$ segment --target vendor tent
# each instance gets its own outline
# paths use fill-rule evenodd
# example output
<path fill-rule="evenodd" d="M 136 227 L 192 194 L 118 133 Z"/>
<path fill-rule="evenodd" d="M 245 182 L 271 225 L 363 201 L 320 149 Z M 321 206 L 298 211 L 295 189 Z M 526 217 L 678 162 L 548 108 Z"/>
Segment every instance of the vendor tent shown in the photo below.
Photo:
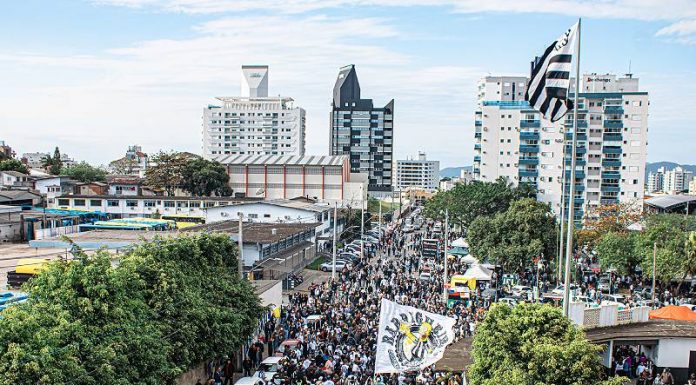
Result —
<path fill-rule="evenodd" d="M 476 258 L 471 255 L 466 255 L 460 258 L 460 262 L 471 265 L 472 264 L 478 264 L 479 262 Z"/>
<path fill-rule="evenodd" d="M 462 276 L 467 279 L 475 279 L 478 281 L 490 281 L 492 276 L 492 272 L 486 268 L 477 264 L 473 264 Z"/>
<path fill-rule="evenodd" d="M 469 250 L 467 248 L 459 247 L 454 247 L 448 250 L 449 255 L 450 254 L 455 255 L 467 255 L 469 254 Z"/>
<path fill-rule="evenodd" d="M 465 238 L 460 237 L 452 242 L 451 245 L 451 246 L 456 247 L 460 247 L 467 248 L 469 247 L 468 243 L 463 239 Z"/>
<path fill-rule="evenodd" d="M 696 321 L 696 313 L 689 308 L 684 306 L 678 306 L 672 305 L 664 307 L 649 312 L 649 319 L 673 320 L 680 321 Z"/>

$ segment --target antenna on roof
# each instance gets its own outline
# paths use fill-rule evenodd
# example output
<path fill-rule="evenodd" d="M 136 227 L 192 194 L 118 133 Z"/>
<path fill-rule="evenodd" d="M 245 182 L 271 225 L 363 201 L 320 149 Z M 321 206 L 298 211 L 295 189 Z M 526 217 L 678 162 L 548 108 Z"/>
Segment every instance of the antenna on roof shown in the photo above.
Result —
<path fill-rule="evenodd" d="M 632 65 L 630 58 L 629 60 L 628 73 L 626 73 L 626 77 L 631 78 L 632 78 L 631 67 L 631 63 Z"/>

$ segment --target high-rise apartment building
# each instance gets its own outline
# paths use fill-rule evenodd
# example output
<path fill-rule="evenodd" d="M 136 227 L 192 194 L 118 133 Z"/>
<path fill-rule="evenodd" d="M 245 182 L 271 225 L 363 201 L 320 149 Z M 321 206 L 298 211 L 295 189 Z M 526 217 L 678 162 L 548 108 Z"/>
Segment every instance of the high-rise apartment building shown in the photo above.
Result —
<path fill-rule="evenodd" d="M 438 189 L 439 183 L 439 161 L 427 160 L 425 153 L 419 152 L 417 159 L 397 160 L 395 183 L 395 189 L 399 191 L 405 190 L 411 187 L 419 188 L 428 191 L 434 191 Z"/>
<path fill-rule="evenodd" d="M 689 190 L 689 186 L 694 177 L 693 172 L 685 169 L 680 166 L 678 166 L 668 171 L 665 167 L 661 167 L 655 172 L 650 172 L 648 178 L 647 191 L 651 193 L 659 192 L 658 193 L 676 194 L 684 192 Z"/>
<path fill-rule="evenodd" d="M 649 193 L 662 192 L 664 188 L 664 180 L 665 168 L 661 167 L 655 172 L 651 172 L 648 174 L 647 187 L 647 192 Z"/>
<path fill-rule="evenodd" d="M 579 98 L 575 196 L 572 200 L 575 206 L 575 219 L 580 220 L 591 208 L 604 204 L 640 201 L 643 197 L 644 175 L 647 152 L 647 139 L 648 93 L 639 91 L 637 78 L 592 74 L 583 76 Z M 485 77 L 479 84 L 479 97 L 475 120 L 474 178 L 490 182 L 502 177 L 514 184 L 529 183 L 537 187 L 539 200 L 550 203 L 555 213 L 561 213 L 561 190 L 563 176 L 570 177 L 570 157 L 573 122 L 573 112 L 568 113 L 561 121 L 553 123 L 545 119 L 524 100 L 526 77 Z M 571 94 L 575 94 L 574 81 L 571 81 Z M 569 192 L 569 181 L 565 181 L 565 190 Z"/>
<path fill-rule="evenodd" d="M 333 91 L 330 144 L 330 155 L 349 155 L 351 173 L 368 173 L 368 192 L 374 196 L 382 196 L 390 194 L 392 190 L 393 138 L 393 114 L 394 102 L 393 98 L 384 108 L 374 107 L 372 99 L 361 99 L 360 87 L 354 65 L 349 65 L 340 69 Z"/>
<path fill-rule="evenodd" d="M 305 149 L 305 110 L 294 105 L 294 99 L 287 97 L 268 97 L 268 66 L 242 66 L 242 84 L 240 97 L 218 97 L 219 105 L 210 105 L 204 108 L 203 121 L 203 156 L 209 159 L 222 155 L 292 155 L 303 156 Z"/>

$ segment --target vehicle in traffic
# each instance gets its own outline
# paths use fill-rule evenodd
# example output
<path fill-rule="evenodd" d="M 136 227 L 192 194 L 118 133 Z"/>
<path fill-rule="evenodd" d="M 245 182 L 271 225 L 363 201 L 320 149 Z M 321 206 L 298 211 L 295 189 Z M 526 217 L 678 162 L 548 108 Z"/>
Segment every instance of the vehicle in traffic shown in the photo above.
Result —
<path fill-rule="evenodd" d="M 498 302 L 506 304 L 512 307 L 513 307 L 518 304 L 518 300 L 514 298 L 508 297 L 504 297 L 506 298 L 500 298 Z"/>
<path fill-rule="evenodd" d="M 563 283 L 552 290 L 552 293 L 558 295 L 564 295 L 564 292 L 565 286 Z M 569 288 L 571 292 L 575 291 L 578 287 L 574 284 L 570 284 Z"/>
<path fill-rule="evenodd" d="M 603 300 L 601 301 L 601 305 L 618 305 L 620 310 L 623 309 L 626 305 L 626 299 L 623 295 L 617 294 L 611 294 L 603 297 Z"/>
<path fill-rule="evenodd" d="M 511 294 L 513 298 L 527 298 L 528 294 L 532 292 L 532 288 L 528 286 L 520 285 L 516 285 L 511 288 Z"/>
<path fill-rule="evenodd" d="M 598 281 L 597 288 L 600 292 L 607 292 L 607 294 L 610 290 L 611 285 L 610 281 L 608 277 L 601 277 Z"/>
<path fill-rule="evenodd" d="M 238 380 L 233 384 L 235 385 L 264 385 L 265 381 L 255 376 L 251 377 L 243 377 Z"/>
<path fill-rule="evenodd" d="M 422 281 L 429 281 L 433 278 L 432 277 L 430 272 L 421 272 L 419 276 L 419 279 Z"/>
<path fill-rule="evenodd" d="M 598 306 L 597 303 L 590 298 L 586 296 L 575 296 L 574 301 L 583 303 L 586 307 L 594 307 Z"/>
<path fill-rule="evenodd" d="M 410 224 L 408 224 L 404 226 L 402 230 L 405 233 L 409 233 L 414 231 L 414 226 Z"/>
<path fill-rule="evenodd" d="M 324 272 L 326 272 L 330 271 L 334 269 L 334 267 L 336 271 L 341 271 L 345 268 L 351 265 L 349 261 L 337 259 L 335 264 L 335 268 L 332 261 L 324 263 L 320 265 L 320 270 Z"/>
<path fill-rule="evenodd" d="M 297 339 L 289 339 L 284 341 L 280 344 L 276 350 L 275 355 L 277 357 L 283 357 L 283 355 L 287 352 L 298 349 L 298 345 L 299 347 L 301 345 L 301 341 Z"/>
<path fill-rule="evenodd" d="M 268 357 L 261 362 L 254 375 L 254 377 L 260 379 L 262 378 L 266 381 L 272 381 L 274 376 L 278 371 L 280 366 L 279 363 L 282 358 L 283 353 L 281 353 L 281 356 L 274 356 Z M 293 348 L 299 344 L 294 344 Z M 300 340 L 293 340 L 298 342 Z M 281 347 L 283 346 L 281 343 Z"/>

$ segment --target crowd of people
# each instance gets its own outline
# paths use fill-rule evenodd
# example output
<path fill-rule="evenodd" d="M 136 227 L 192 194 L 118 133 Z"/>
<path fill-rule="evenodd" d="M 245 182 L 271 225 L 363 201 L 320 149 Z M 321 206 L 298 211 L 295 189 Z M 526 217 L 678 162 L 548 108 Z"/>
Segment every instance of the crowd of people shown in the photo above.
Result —
<path fill-rule="evenodd" d="M 374 370 L 380 302 L 383 298 L 431 312 L 450 316 L 456 319 L 455 334 L 457 340 L 471 336 L 484 313 L 483 301 L 474 300 L 460 302 L 447 306 L 443 297 L 442 256 L 428 258 L 423 256 L 421 244 L 424 237 L 435 237 L 427 223 L 422 232 L 404 233 L 398 225 L 380 230 L 379 242 L 365 244 L 365 253 L 350 266 L 336 272 L 336 279 L 310 284 L 306 291 L 290 294 L 288 303 L 283 306 L 279 319 L 268 322 L 258 340 L 266 342 L 266 349 L 269 354 L 277 354 L 281 341 L 298 341 L 291 348 L 283 349 L 283 356 L 272 379 L 256 374 L 253 384 L 332 385 L 360 385 L 370 383 L 387 385 L 426 384 L 463 385 L 462 373 L 438 372 L 433 367 L 414 373 L 374 375 Z M 259 347 L 250 350 L 245 361 L 252 361 L 244 374 L 251 375 L 251 369 L 260 362 Z M 455 262 L 448 269 L 453 274 L 464 271 L 466 266 Z M 432 273 L 429 279 L 421 279 L 418 273 L 427 268 Z"/>

